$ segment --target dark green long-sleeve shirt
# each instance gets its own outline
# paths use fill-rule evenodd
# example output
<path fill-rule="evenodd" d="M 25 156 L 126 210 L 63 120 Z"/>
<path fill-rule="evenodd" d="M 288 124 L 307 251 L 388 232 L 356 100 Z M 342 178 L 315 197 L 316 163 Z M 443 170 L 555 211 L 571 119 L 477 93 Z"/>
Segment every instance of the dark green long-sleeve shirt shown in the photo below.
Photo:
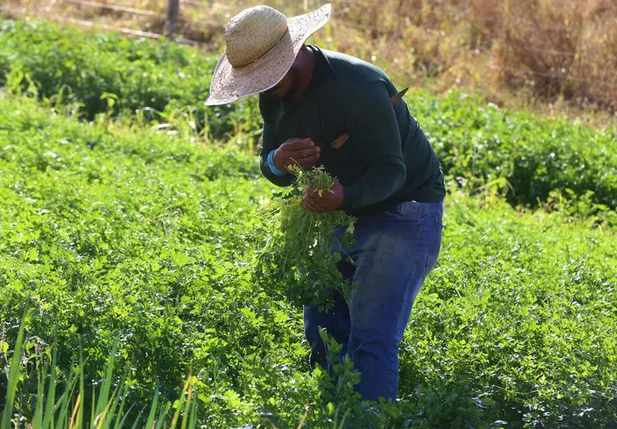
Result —
<path fill-rule="evenodd" d="M 261 170 L 268 179 L 279 186 L 290 185 L 294 179 L 292 175 L 276 176 L 270 170 L 267 163 L 268 154 L 290 138 L 311 138 L 321 149 L 318 165 L 322 165 L 344 186 L 344 200 L 342 209 L 353 215 L 359 216 L 382 210 L 402 201 L 437 202 L 445 197 L 444 179 L 436 154 L 403 99 L 393 107 L 389 98 L 398 91 L 384 72 L 371 64 L 350 56 L 312 47 L 316 54 L 316 62 L 311 81 L 302 99 L 295 101 L 260 95 L 260 109 L 264 120 Z M 331 148 L 331 143 L 345 131 L 351 136 L 340 149 Z"/>

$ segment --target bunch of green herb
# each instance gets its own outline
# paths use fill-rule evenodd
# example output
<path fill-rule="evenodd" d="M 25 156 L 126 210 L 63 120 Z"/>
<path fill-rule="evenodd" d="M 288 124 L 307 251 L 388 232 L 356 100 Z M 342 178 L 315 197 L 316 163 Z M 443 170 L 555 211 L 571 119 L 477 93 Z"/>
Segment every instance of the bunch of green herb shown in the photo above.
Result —
<path fill-rule="evenodd" d="M 340 210 L 326 213 L 311 212 L 305 207 L 303 199 L 306 190 L 309 185 L 320 195 L 331 191 L 335 181 L 321 166 L 307 171 L 297 166 L 290 171 L 297 177 L 294 185 L 289 189 L 277 195 L 266 210 L 267 222 L 267 236 L 265 246 L 259 257 L 258 271 L 260 280 L 272 288 L 281 292 L 295 305 L 328 305 L 330 301 L 331 291 L 336 290 L 346 293 L 349 288 L 336 266 L 345 256 L 343 249 L 353 244 L 354 218 Z"/>

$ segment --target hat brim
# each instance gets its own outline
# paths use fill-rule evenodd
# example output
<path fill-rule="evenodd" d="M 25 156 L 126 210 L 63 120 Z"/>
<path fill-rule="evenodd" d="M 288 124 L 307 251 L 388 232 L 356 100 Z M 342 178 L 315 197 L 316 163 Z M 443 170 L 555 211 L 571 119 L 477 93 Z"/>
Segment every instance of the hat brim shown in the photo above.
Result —
<path fill-rule="evenodd" d="M 287 19 L 288 30 L 278 43 L 263 55 L 249 65 L 238 68 L 232 67 L 225 53 L 221 56 L 214 71 L 211 83 L 209 96 L 205 105 L 218 105 L 231 103 L 240 98 L 260 93 L 272 88 L 284 77 L 291 67 L 298 53 L 306 40 L 329 20 L 331 13 L 331 5 L 327 4 L 322 7 L 310 13 Z"/>

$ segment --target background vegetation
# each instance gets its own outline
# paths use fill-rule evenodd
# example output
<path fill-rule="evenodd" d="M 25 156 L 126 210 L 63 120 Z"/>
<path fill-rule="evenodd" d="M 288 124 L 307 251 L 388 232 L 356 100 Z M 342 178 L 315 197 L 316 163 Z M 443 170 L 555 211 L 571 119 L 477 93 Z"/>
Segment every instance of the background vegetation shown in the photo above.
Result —
<path fill-rule="evenodd" d="M 403 86 L 429 87 L 439 93 L 455 88 L 480 94 L 483 100 L 511 108 L 531 110 L 553 116 L 564 114 L 602 127 L 613 120 L 617 103 L 617 76 L 612 72 L 617 66 L 617 8 L 612 0 L 575 1 L 535 0 L 498 1 L 494 0 L 385 0 L 377 2 L 366 0 L 332 0 L 334 17 L 326 30 L 317 33 L 311 40 L 325 47 L 350 53 L 383 66 Z M 72 0 L 61 0 L 49 3 L 38 0 L 5 0 L 4 11 L 15 16 L 36 16 L 63 22 L 88 21 L 90 25 L 104 25 L 162 33 L 164 28 L 166 0 L 101 0 L 97 3 L 108 8 Z M 181 36 L 205 44 L 206 50 L 222 52 L 222 34 L 226 21 L 239 11 L 257 3 L 245 0 L 218 2 L 211 0 L 186 0 L 181 3 Z M 321 6 L 324 2 L 309 0 L 292 2 L 285 0 L 262 1 L 292 16 Z M 129 10 L 118 10 L 115 6 L 147 10 L 147 16 Z"/>
<path fill-rule="evenodd" d="M 228 138 L 245 148 L 255 148 L 262 126 L 255 98 L 244 99 L 233 105 L 208 109 L 201 101 L 207 93 L 216 58 L 200 55 L 197 51 L 166 41 L 162 46 L 144 41 L 132 42 L 117 35 L 102 34 L 94 36 L 45 24 L 6 21 L 0 28 L 0 42 L 5 61 L 0 63 L 0 80 L 16 91 L 29 92 L 59 108 L 70 106 L 77 116 L 90 121 L 98 114 L 129 119 L 136 116 L 145 121 L 163 122 L 163 127 L 173 127 L 174 122 L 185 123 L 193 131 L 210 139 Z M 477 97 L 460 96 L 456 91 L 439 100 L 417 90 L 409 100 L 414 114 L 423 118 L 422 123 L 439 153 L 444 171 L 447 175 L 472 181 L 475 186 L 490 184 L 506 194 L 511 202 L 534 205 L 547 199 L 551 191 L 558 189 L 582 196 L 588 193 L 593 202 L 613 208 L 617 207 L 617 135 L 614 130 L 598 131 L 569 123 L 563 119 L 555 121 L 535 117 L 524 112 L 510 113 L 493 106 L 480 106 Z"/>

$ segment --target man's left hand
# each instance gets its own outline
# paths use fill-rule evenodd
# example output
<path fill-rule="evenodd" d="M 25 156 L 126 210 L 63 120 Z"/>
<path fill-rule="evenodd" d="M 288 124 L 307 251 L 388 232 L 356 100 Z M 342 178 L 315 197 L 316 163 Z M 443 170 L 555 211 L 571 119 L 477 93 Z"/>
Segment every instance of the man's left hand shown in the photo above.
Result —
<path fill-rule="evenodd" d="M 304 202 L 307 209 L 313 212 L 319 212 L 317 213 L 328 212 L 338 210 L 342 205 L 344 198 L 344 187 L 336 180 L 334 184 L 330 190 L 323 191 L 321 195 L 310 186 L 307 189 L 304 198 Z"/>

